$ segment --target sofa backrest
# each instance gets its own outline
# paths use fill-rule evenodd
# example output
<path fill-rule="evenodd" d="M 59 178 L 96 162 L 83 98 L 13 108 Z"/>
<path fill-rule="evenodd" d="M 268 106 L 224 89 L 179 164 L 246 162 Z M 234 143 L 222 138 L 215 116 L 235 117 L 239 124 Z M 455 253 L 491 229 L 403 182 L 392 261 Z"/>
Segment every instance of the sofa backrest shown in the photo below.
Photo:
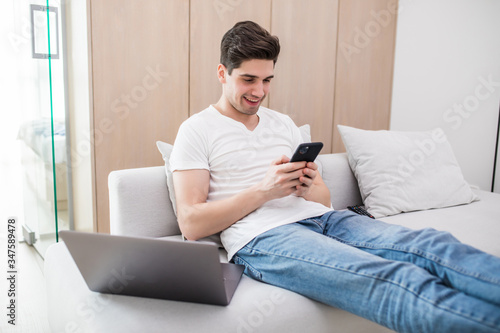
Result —
<path fill-rule="evenodd" d="M 318 156 L 317 163 L 319 165 L 323 180 L 329 189 L 330 190 L 331 200 L 334 209 L 339 210 L 345 209 L 351 205 L 362 205 L 362 201 L 357 181 L 350 168 L 346 153 L 338 153 L 334 154 L 323 154 Z"/>
<path fill-rule="evenodd" d="M 178 225 L 169 196 L 166 180 L 166 175 L 164 166 L 121 170 L 111 172 L 108 177 L 110 213 L 110 222 L 111 234 L 156 237 L 161 237 L 181 234 Z M 330 190 L 333 207 L 338 210 L 343 209 L 350 205 L 358 205 L 362 203 L 356 180 L 349 166 L 346 154 L 324 154 L 319 156 L 317 160 L 324 181 Z"/>

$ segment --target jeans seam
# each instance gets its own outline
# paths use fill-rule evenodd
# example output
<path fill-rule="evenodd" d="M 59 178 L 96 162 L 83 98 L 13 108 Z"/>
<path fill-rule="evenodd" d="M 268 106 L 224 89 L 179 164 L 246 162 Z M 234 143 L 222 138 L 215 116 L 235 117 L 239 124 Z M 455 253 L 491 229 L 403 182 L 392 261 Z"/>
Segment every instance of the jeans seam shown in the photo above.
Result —
<path fill-rule="evenodd" d="M 497 329 L 496 325 L 492 323 L 476 318 L 472 317 L 469 315 L 450 308 L 445 306 L 439 305 L 427 298 L 422 296 L 418 293 L 397 282 L 375 275 L 371 275 L 352 271 L 345 268 L 337 267 L 317 262 L 312 260 L 308 260 L 292 256 L 289 256 L 282 254 L 267 252 L 258 249 L 252 248 L 248 248 L 252 251 L 260 253 L 264 255 L 282 257 L 286 258 L 300 261 L 333 269 L 342 271 L 347 273 L 364 277 L 371 278 L 386 282 L 394 285 L 405 290 L 413 295 L 418 298 L 440 309 L 461 317 L 466 318 L 470 320 L 489 327 Z"/>
<path fill-rule="evenodd" d="M 247 261 L 236 254 L 234 257 L 234 259 L 236 259 L 244 263 L 242 264 L 248 269 L 253 272 L 254 275 L 258 277 L 259 280 L 262 280 L 262 274 L 256 269 Z M 236 263 L 236 260 L 235 261 Z"/>
<path fill-rule="evenodd" d="M 485 282 L 500 285 L 500 280 L 496 279 L 486 276 L 467 270 L 462 267 L 455 266 L 449 264 L 449 262 L 434 254 L 419 250 L 420 249 L 412 249 L 400 248 L 396 246 L 385 246 L 381 245 L 375 246 L 372 244 L 367 243 L 347 242 L 334 236 L 328 235 L 327 236 L 340 242 L 344 244 L 359 248 L 391 250 L 397 252 L 409 253 L 434 262 L 455 272 L 469 277 L 479 279 Z"/>
<path fill-rule="evenodd" d="M 308 218 L 297 222 L 300 223 L 304 223 L 310 221 L 314 223 L 322 230 L 324 229 L 324 227 L 322 223 L 321 224 L 321 219 L 315 218 L 317 217 L 311 217 L 313 218 Z"/>

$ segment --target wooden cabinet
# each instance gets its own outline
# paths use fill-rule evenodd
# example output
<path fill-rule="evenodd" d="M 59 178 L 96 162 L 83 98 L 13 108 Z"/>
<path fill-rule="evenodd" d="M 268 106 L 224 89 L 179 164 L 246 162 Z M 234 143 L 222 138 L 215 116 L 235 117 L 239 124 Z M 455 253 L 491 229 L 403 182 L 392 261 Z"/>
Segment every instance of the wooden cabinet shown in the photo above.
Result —
<path fill-rule="evenodd" d="M 92 114 L 94 195 L 98 232 L 109 232 L 109 203 L 107 177 L 112 170 L 159 165 L 163 163 L 154 143 L 158 140 L 173 143 L 180 123 L 191 115 L 202 110 L 219 99 L 221 88 L 216 76 L 221 38 L 228 29 L 240 20 L 253 20 L 280 38 L 282 50 L 277 64 L 270 94 L 264 105 L 291 116 L 298 125 L 310 123 L 314 140 L 325 142 L 324 153 L 344 151 L 335 126 L 341 124 L 370 129 L 387 129 L 389 125 L 396 14 L 384 15 L 397 5 L 397 0 L 256 0 L 252 1 L 234 0 L 142 0 L 116 0 L 100 1 L 90 0 Z"/>

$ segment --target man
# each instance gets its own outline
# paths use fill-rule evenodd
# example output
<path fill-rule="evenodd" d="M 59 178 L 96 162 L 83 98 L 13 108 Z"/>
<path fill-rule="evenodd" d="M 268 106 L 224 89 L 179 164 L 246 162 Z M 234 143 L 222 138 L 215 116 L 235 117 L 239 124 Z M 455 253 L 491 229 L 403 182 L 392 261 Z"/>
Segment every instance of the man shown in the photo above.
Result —
<path fill-rule="evenodd" d="M 289 157 L 302 139 L 298 128 L 289 117 L 260 106 L 269 91 L 280 48 L 278 39 L 255 23 L 246 21 L 238 23 L 224 35 L 221 45 L 221 61 L 216 72 L 224 90 L 218 102 L 190 118 L 181 125 L 170 160 L 176 195 L 178 220 L 182 233 L 187 239 L 196 240 L 222 231 L 221 238 L 230 260 L 245 266 L 245 274 L 258 280 L 294 291 L 321 302 L 347 310 L 397 331 L 420 332 L 500 332 L 500 260 L 459 242 L 449 234 L 430 230 L 415 231 L 377 221 L 346 211 L 334 211 L 331 207 L 329 192 L 319 174 L 315 163 L 297 162 L 289 164 Z"/>

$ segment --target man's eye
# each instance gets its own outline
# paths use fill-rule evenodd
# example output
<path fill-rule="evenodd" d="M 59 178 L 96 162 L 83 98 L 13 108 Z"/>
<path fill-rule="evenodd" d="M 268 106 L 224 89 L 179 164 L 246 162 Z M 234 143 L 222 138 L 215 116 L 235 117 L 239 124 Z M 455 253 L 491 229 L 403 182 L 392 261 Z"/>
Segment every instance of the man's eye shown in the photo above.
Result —
<path fill-rule="evenodd" d="M 253 79 L 244 79 L 245 82 L 253 82 Z"/>

